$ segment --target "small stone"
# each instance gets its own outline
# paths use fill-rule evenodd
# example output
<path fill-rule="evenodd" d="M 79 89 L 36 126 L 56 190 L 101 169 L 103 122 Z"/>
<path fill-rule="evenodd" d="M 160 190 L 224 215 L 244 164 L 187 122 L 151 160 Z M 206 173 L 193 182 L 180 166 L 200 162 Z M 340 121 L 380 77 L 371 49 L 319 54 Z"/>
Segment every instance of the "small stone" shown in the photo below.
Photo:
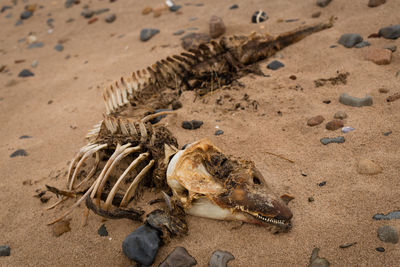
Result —
<path fill-rule="evenodd" d="M 23 135 L 18 138 L 20 139 L 28 139 L 32 138 L 32 136 L 24 135 Z"/>
<path fill-rule="evenodd" d="M 313 127 L 311 126 L 315 126 L 321 124 L 325 119 L 322 115 L 318 115 L 318 116 L 313 117 L 309 119 L 308 118 L 307 125 Z"/>
<path fill-rule="evenodd" d="M 298 78 L 294 75 L 290 75 L 289 77 L 291 80 L 295 80 Z"/>
<path fill-rule="evenodd" d="M 139 264 L 147 266 L 151 265 L 154 261 L 158 251 L 161 241 L 159 236 L 157 230 L 147 225 L 142 225 L 133 232 L 126 237 L 122 244 L 122 249 L 124 254 L 130 259 L 135 261 Z"/>
<path fill-rule="evenodd" d="M 367 41 L 363 41 L 359 43 L 354 46 L 356 48 L 361 48 L 366 47 L 372 45 Z"/>
<path fill-rule="evenodd" d="M 274 60 L 268 64 L 267 67 L 269 69 L 274 70 L 278 70 L 280 68 L 284 67 L 284 64 L 277 60 Z"/>
<path fill-rule="evenodd" d="M 363 174 L 372 175 L 377 174 L 382 172 L 382 167 L 370 160 L 369 159 L 361 158 L 358 163 L 357 168 L 358 173 Z"/>
<path fill-rule="evenodd" d="M 339 111 L 335 113 L 334 116 L 335 119 L 339 119 L 342 120 L 347 118 L 347 114 L 343 111 Z"/>
<path fill-rule="evenodd" d="M 23 149 L 19 149 L 15 151 L 11 154 L 10 153 L 10 158 L 13 158 L 19 156 L 28 156 L 28 153 Z"/>
<path fill-rule="evenodd" d="M 146 15 L 152 12 L 152 7 L 145 7 L 142 11 L 142 15 Z"/>
<path fill-rule="evenodd" d="M 144 28 L 146 29 L 142 29 L 140 33 L 140 40 L 144 42 L 147 41 L 152 38 L 152 37 L 160 32 L 160 30 L 156 29 L 148 28 Z"/>
<path fill-rule="evenodd" d="M 94 15 L 94 11 L 87 8 L 84 8 L 81 13 L 81 15 L 85 18 L 90 18 Z"/>
<path fill-rule="evenodd" d="M 336 45 L 332 45 L 328 48 L 336 48 L 338 46 Z"/>
<path fill-rule="evenodd" d="M 192 130 L 200 128 L 200 127 L 203 123 L 202 121 L 194 120 L 190 121 L 183 121 L 182 124 L 182 128 L 190 130 Z"/>
<path fill-rule="evenodd" d="M 174 100 L 176 101 L 173 101 L 171 105 L 173 110 L 177 110 L 181 108 L 182 108 L 182 103 L 178 100 Z"/>
<path fill-rule="evenodd" d="M 343 248 L 342 249 L 350 247 L 356 244 L 357 244 L 357 242 L 353 242 L 351 243 L 347 243 L 340 245 L 339 244 L 339 248 Z"/>
<path fill-rule="evenodd" d="M 397 244 L 399 240 L 399 238 L 398 231 L 393 227 L 388 225 L 384 225 L 384 226 L 379 227 L 377 233 L 379 239 L 384 242 L 389 243 Z"/>
<path fill-rule="evenodd" d="M 321 11 L 316 11 L 318 12 L 314 12 L 311 16 L 313 18 L 319 18 L 321 14 Z"/>
<path fill-rule="evenodd" d="M 311 202 L 309 203 L 314 202 L 314 198 L 312 197 L 308 197 L 308 202 Z"/>
<path fill-rule="evenodd" d="M 323 103 L 326 104 L 330 104 L 331 102 L 331 100 L 323 100 Z"/>
<path fill-rule="evenodd" d="M 321 7 L 325 7 L 332 1 L 330 0 L 317 0 L 316 4 Z"/>
<path fill-rule="evenodd" d="M 387 220 L 396 219 L 400 219 L 400 210 L 396 210 L 398 211 L 394 211 L 387 213 L 389 214 L 384 214 L 380 213 L 376 214 L 372 217 L 374 220 Z"/>
<path fill-rule="evenodd" d="M 223 21 L 220 17 L 214 15 L 212 16 L 211 17 L 209 23 L 209 30 L 211 38 L 217 38 L 224 34 L 226 30 L 226 29 L 225 25 Z"/>
<path fill-rule="evenodd" d="M 18 75 L 18 77 L 29 77 L 34 76 L 34 72 L 33 74 L 30 70 L 27 69 L 23 69 Z"/>
<path fill-rule="evenodd" d="M 197 262 L 187 251 L 184 247 L 176 247 L 167 257 L 159 266 L 160 267 L 189 267 L 193 266 L 197 264 Z"/>
<path fill-rule="evenodd" d="M 317 185 L 321 187 L 326 185 L 326 181 L 324 181 L 320 183 Z"/>
<path fill-rule="evenodd" d="M 360 34 L 352 33 L 346 33 L 348 34 L 343 34 L 338 41 L 338 43 L 342 45 L 347 48 L 350 48 L 363 41 L 363 39 Z"/>
<path fill-rule="evenodd" d="M 180 10 L 182 6 L 180 5 L 174 5 L 170 7 L 169 10 L 173 12 L 175 12 L 179 10 L 179 8 Z"/>
<path fill-rule="evenodd" d="M 105 21 L 108 23 L 110 23 L 114 22 L 116 18 L 116 14 L 112 13 L 110 14 L 109 14 L 105 17 Z"/>
<path fill-rule="evenodd" d="M 259 23 L 263 22 L 268 19 L 268 18 L 267 14 L 263 11 L 259 10 L 261 11 L 257 11 L 252 15 L 251 22 L 254 23 Z"/>
<path fill-rule="evenodd" d="M 38 66 L 39 62 L 38 60 L 34 60 L 31 65 L 34 69 L 35 68 Z"/>
<path fill-rule="evenodd" d="M 10 6 L 4 5 L 6 6 L 2 6 L 0 13 L 2 13 L 6 11 L 8 9 L 12 9 L 12 6 Z"/>
<path fill-rule="evenodd" d="M 381 252 L 385 252 L 385 249 L 382 247 L 378 247 L 377 246 L 376 251 Z"/>
<path fill-rule="evenodd" d="M 69 8 L 77 2 L 77 0 L 66 0 L 65 5 L 64 3 L 65 8 Z"/>
<path fill-rule="evenodd" d="M 29 44 L 27 48 L 29 49 L 36 48 L 40 48 L 44 46 L 44 43 L 42 42 L 36 42 L 38 43 L 33 43 Z"/>
<path fill-rule="evenodd" d="M 324 138 L 320 139 L 320 141 L 323 145 L 327 145 L 331 143 L 343 143 L 345 142 L 345 138 L 341 136 L 333 138 Z"/>
<path fill-rule="evenodd" d="M 329 130 L 334 131 L 338 129 L 343 127 L 344 125 L 342 120 L 340 120 L 334 119 L 336 120 L 329 121 L 326 125 L 326 129 Z"/>
<path fill-rule="evenodd" d="M 62 44 L 57 44 L 54 48 L 55 50 L 60 52 L 64 50 L 64 48 Z"/>
<path fill-rule="evenodd" d="M 233 255 L 229 252 L 225 251 L 217 250 L 215 251 L 214 251 L 210 259 L 209 264 L 210 267 L 226 267 L 228 262 L 235 259 Z"/>
<path fill-rule="evenodd" d="M 193 17 L 189 18 L 189 21 L 194 21 L 198 19 L 197 17 Z"/>
<path fill-rule="evenodd" d="M 383 134 L 384 136 L 388 136 L 393 133 L 392 132 L 392 131 L 387 131 L 389 132 L 384 132 Z"/>
<path fill-rule="evenodd" d="M 378 92 L 379 90 L 379 93 L 384 93 L 385 94 L 389 92 L 390 91 L 386 88 L 379 88 Z"/>
<path fill-rule="evenodd" d="M 67 232 L 71 231 L 70 225 L 70 221 L 68 220 L 64 220 L 59 222 L 58 222 L 52 226 L 53 234 L 54 236 L 58 237 Z"/>
<path fill-rule="evenodd" d="M 347 126 L 345 127 L 343 127 L 341 131 L 343 132 L 341 133 L 348 133 L 355 130 L 353 127 Z"/>
<path fill-rule="evenodd" d="M 400 24 L 396 24 L 398 25 L 394 25 L 382 28 L 379 30 L 378 35 L 383 37 L 387 39 L 396 39 L 400 37 Z"/>
<path fill-rule="evenodd" d="M 363 98 L 359 98 L 351 96 L 345 93 L 344 93 L 340 95 L 339 102 L 345 105 L 356 107 L 369 106 L 370 106 L 373 104 L 373 100 L 371 96 L 368 96 L 368 95 Z"/>
<path fill-rule="evenodd" d="M 376 7 L 385 3 L 386 3 L 386 0 L 369 0 L 368 5 L 368 7 Z"/>
<path fill-rule="evenodd" d="M 200 44 L 209 42 L 211 39 L 209 35 L 208 34 L 200 33 L 188 33 L 181 38 L 182 42 L 181 44 L 184 49 L 186 50 L 193 49 L 197 49 Z"/>
<path fill-rule="evenodd" d="M 371 61 L 378 65 L 387 65 L 391 63 L 392 56 L 392 52 L 391 51 L 387 49 L 375 48 L 371 48 L 367 50 L 364 56 L 366 60 Z"/>
<path fill-rule="evenodd" d="M 105 226 L 105 224 L 102 224 L 98 230 L 98 234 L 101 236 L 108 236 L 108 232 Z"/>
<path fill-rule="evenodd" d="M 15 24 L 15 26 L 19 26 L 23 24 L 23 21 L 22 20 L 18 20 Z"/>
<path fill-rule="evenodd" d="M 178 36 L 176 35 L 181 35 L 186 31 L 184 30 L 179 30 L 175 32 L 172 34 Z"/>
<path fill-rule="evenodd" d="M 110 11 L 110 9 L 108 8 L 100 8 L 102 9 L 95 10 L 94 13 L 95 15 L 99 15 Z"/>
<path fill-rule="evenodd" d="M 324 258 L 322 258 L 318 256 L 319 252 L 319 248 L 314 248 L 311 255 L 310 259 L 310 263 L 309 263 L 308 267 L 329 267 L 330 265 L 329 261 Z"/>
<path fill-rule="evenodd" d="M 225 131 L 218 129 L 220 130 L 216 130 L 215 133 L 216 136 L 222 135 L 224 132 Z"/>
<path fill-rule="evenodd" d="M 96 17 L 92 18 L 88 21 L 88 24 L 92 24 L 98 20 L 98 18 Z"/>
<path fill-rule="evenodd" d="M 230 7 L 228 8 L 230 9 L 232 9 L 230 10 L 236 9 L 240 7 L 236 4 L 235 4 Z"/>
<path fill-rule="evenodd" d="M 10 256 L 11 249 L 10 248 L 8 245 L 0 245 L 0 257 L 5 256 Z"/>
<path fill-rule="evenodd" d="M 20 18 L 21 20 L 25 20 L 29 18 L 33 15 L 33 12 L 29 11 L 25 10 L 27 11 L 24 11 L 21 13 Z"/>
<path fill-rule="evenodd" d="M 393 53 L 397 50 L 397 46 L 395 45 L 388 45 L 383 48 L 389 50 Z"/>

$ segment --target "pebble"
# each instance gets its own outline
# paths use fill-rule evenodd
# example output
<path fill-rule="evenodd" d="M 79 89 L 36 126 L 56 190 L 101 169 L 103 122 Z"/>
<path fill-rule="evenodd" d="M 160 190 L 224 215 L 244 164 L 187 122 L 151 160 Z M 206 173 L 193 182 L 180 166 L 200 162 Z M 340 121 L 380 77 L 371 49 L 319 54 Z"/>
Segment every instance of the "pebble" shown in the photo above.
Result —
<path fill-rule="evenodd" d="M 197 262 L 187 251 L 184 247 L 176 247 L 167 257 L 159 266 L 160 267 L 189 267 L 193 266 L 197 264 Z"/>
<path fill-rule="evenodd" d="M 324 138 L 320 139 L 320 141 L 323 145 L 327 145 L 331 143 L 343 143 L 345 142 L 345 138 L 341 136 L 333 138 Z"/>
<path fill-rule="evenodd" d="M 351 48 L 357 44 L 363 41 L 363 39 L 360 34 L 352 33 L 346 33 L 348 34 L 343 34 L 338 41 L 338 43 L 342 45 L 347 48 Z"/>
<path fill-rule="evenodd" d="M 400 24 L 396 24 L 398 25 L 394 25 L 382 28 L 379 30 L 378 35 L 383 37 L 387 39 L 396 39 L 400 37 Z"/>
<path fill-rule="evenodd" d="M 0 256 L 10 256 L 11 249 L 10 248 L 8 245 L 0 245 Z"/>
<path fill-rule="evenodd" d="M 347 243 L 340 245 L 339 244 L 339 248 L 343 248 L 342 249 L 350 247 L 356 244 L 357 244 L 357 242 L 353 242 L 351 243 Z"/>
<path fill-rule="evenodd" d="M 15 26 L 18 26 L 23 24 L 23 21 L 21 20 L 17 20 L 17 23 L 16 21 Z"/>
<path fill-rule="evenodd" d="M 111 10 L 108 8 L 102 8 L 97 10 L 96 11 L 95 9 L 94 14 L 99 15 L 103 13 L 109 12 Z"/>
<path fill-rule="evenodd" d="M 194 49 L 198 48 L 198 47 L 201 43 L 205 43 L 210 41 L 211 39 L 209 35 L 208 34 L 200 33 L 188 33 L 181 38 L 182 42 L 181 44 L 182 46 L 185 50 Z"/>
<path fill-rule="evenodd" d="M 284 67 L 284 64 L 277 60 L 274 60 L 268 64 L 267 67 L 269 69 L 274 70 L 278 70 L 280 68 Z"/>
<path fill-rule="evenodd" d="M 319 18 L 321 14 L 321 13 L 319 10 L 318 12 L 314 12 L 311 16 L 313 18 Z"/>
<path fill-rule="evenodd" d="M 372 217 L 374 220 L 387 220 L 396 219 L 400 219 L 400 210 L 396 210 L 398 211 L 394 211 L 387 213 L 389 214 L 384 214 L 380 213 L 376 214 Z"/>
<path fill-rule="evenodd" d="M 385 94 L 389 92 L 389 89 L 385 88 L 380 88 L 378 89 L 379 93 L 384 93 Z"/>
<path fill-rule="evenodd" d="M 19 156 L 28 156 L 28 153 L 23 149 L 19 149 L 15 151 L 11 154 L 10 153 L 10 158 L 13 158 Z"/>
<path fill-rule="evenodd" d="M 341 133 L 346 133 L 356 130 L 352 127 L 348 126 L 344 127 L 343 127 L 341 131 L 343 132 Z"/>
<path fill-rule="evenodd" d="M 308 197 L 308 202 L 311 202 L 309 203 L 314 202 L 314 198 L 312 197 Z"/>
<path fill-rule="evenodd" d="M 116 18 L 116 14 L 112 13 L 110 14 L 109 14 L 105 17 L 105 21 L 108 23 L 110 23 L 114 22 Z"/>
<path fill-rule="evenodd" d="M 389 243 L 397 244 L 399 240 L 399 235 L 397 230 L 393 227 L 388 225 L 384 225 L 384 226 L 379 227 L 377 233 L 379 239 L 384 242 Z"/>
<path fill-rule="evenodd" d="M 321 7 L 325 7 L 332 1 L 330 0 L 317 0 L 316 4 Z"/>
<path fill-rule="evenodd" d="M 329 46 L 329 48 L 336 48 L 338 46 L 336 45 L 333 45 Z"/>
<path fill-rule="evenodd" d="M 94 11 L 87 8 L 84 8 L 81 13 L 81 15 L 85 18 L 90 18 L 94 15 Z"/>
<path fill-rule="evenodd" d="M 313 117 L 309 119 L 308 118 L 307 125 L 313 127 L 311 126 L 315 126 L 321 124 L 325 119 L 322 115 L 318 115 L 318 116 Z"/>
<path fill-rule="evenodd" d="M 388 50 L 389 49 L 377 48 L 371 48 L 367 50 L 364 56 L 364 57 L 366 60 L 371 61 L 378 65 L 387 65 L 391 63 L 392 55 L 392 51 Z"/>
<path fill-rule="evenodd" d="M 70 224 L 70 220 L 65 220 L 58 222 L 52 226 L 53 234 L 54 236 L 58 237 L 67 232 L 71 231 Z"/>
<path fill-rule="evenodd" d="M 23 135 L 18 138 L 20 139 L 28 139 L 32 138 L 32 136 L 24 135 Z"/>
<path fill-rule="evenodd" d="M 198 19 L 197 17 L 193 17 L 189 18 L 189 21 L 194 21 Z"/>
<path fill-rule="evenodd" d="M 175 32 L 172 34 L 177 36 L 180 35 L 181 35 L 186 31 L 184 30 L 179 30 Z"/>
<path fill-rule="evenodd" d="M 381 252 L 385 252 L 385 249 L 382 247 L 378 247 L 377 246 L 376 251 Z"/>
<path fill-rule="evenodd" d="M 212 15 L 209 22 L 209 31 L 211 38 L 217 38 L 224 34 L 226 30 L 226 28 L 222 18 L 218 17 L 219 16 Z"/>
<path fill-rule="evenodd" d="M 180 5 L 174 5 L 170 7 L 169 6 L 169 10 L 173 12 L 175 12 L 182 8 L 182 6 Z"/>
<path fill-rule="evenodd" d="M 33 74 L 30 70 L 27 69 L 23 69 L 18 75 L 18 77 L 29 77 L 34 76 L 34 72 Z"/>
<path fill-rule="evenodd" d="M 324 186 L 325 186 L 327 182 L 325 181 L 322 182 L 317 185 L 321 187 Z"/>
<path fill-rule="evenodd" d="M 36 48 L 40 48 L 44 46 L 44 43 L 42 42 L 36 42 L 38 43 L 33 43 L 29 44 L 27 48 L 29 49 Z"/>
<path fill-rule="evenodd" d="M 140 40 L 144 42 L 147 41 L 160 32 L 160 30 L 156 29 L 148 28 L 144 28 L 146 29 L 142 29 L 140 33 Z"/>
<path fill-rule="evenodd" d="M 190 130 L 192 130 L 200 128 L 203 123 L 202 121 L 197 120 L 194 120 L 190 121 L 183 121 L 182 124 L 182 128 Z"/>
<path fill-rule="evenodd" d="M 210 267 L 226 267 L 228 262 L 235 259 L 233 255 L 229 252 L 225 251 L 217 250 L 215 251 L 214 251 L 210 259 L 209 264 Z"/>
<path fill-rule="evenodd" d="M 393 133 L 392 132 L 392 131 L 387 131 L 389 132 L 384 132 L 383 134 L 384 136 L 388 136 Z"/>
<path fill-rule="evenodd" d="M 2 6 L 0 13 L 2 13 L 6 11 L 8 9 L 12 9 L 12 6 L 10 6 L 4 5 L 6 6 Z"/>
<path fill-rule="evenodd" d="M 357 168 L 358 173 L 363 174 L 372 175 L 377 174 L 382 172 L 382 167 L 370 160 L 369 159 L 361 158 L 358 163 Z"/>
<path fill-rule="evenodd" d="M 55 50 L 60 52 L 64 50 L 64 48 L 62 44 L 57 44 L 54 48 Z"/>
<path fill-rule="evenodd" d="M 38 66 L 39 62 L 38 60 L 34 60 L 31 65 L 34 69 L 35 68 Z"/>
<path fill-rule="evenodd" d="M 326 125 L 326 129 L 329 130 L 334 131 L 338 129 L 343 127 L 344 125 L 342 120 L 335 119 L 331 121 L 329 121 Z"/>
<path fill-rule="evenodd" d="M 363 41 L 359 43 L 354 46 L 356 48 L 361 48 L 366 47 L 372 45 L 367 41 Z"/>
<path fill-rule="evenodd" d="M 25 10 L 27 11 L 24 11 L 21 13 L 20 18 L 21 20 L 25 20 L 29 18 L 33 15 L 33 12 L 29 11 Z"/>
<path fill-rule="evenodd" d="M 345 93 L 344 93 L 340 95 L 339 102 L 345 105 L 356 107 L 369 106 L 373 105 L 373 101 L 372 97 L 367 95 L 363 98 L 359 98 L 351 96 Z"/>
<path fill-rule="evenodd" d="M 388 45 L 384 47 L 384 49 L 388 49 L 389 50 L 393 53 L 397 50 L 397 46 L 395 45 Z"/>
<path fill-rule="evenodd" d="M 323 103 L 326 104 L 330 104 L 331 102 L 331 100 L 323 100 Z"/>
<path fill-rule="evenodd" d="M 108 236 L 108 232 L 105 226 L 105 224 L 102 224 L 98 230 L 99 231 L 97 231 L 100 236 Z"/>
<path fill-rule="evenodd" d="M 216 136 L 222 135 L 224 132 L 225 131 L 218 129 L 220 130 L 216 130 L 215 133 Z"/>
<path fill-rule="evenodd" d="M 152 7 L 145 7 L 142 11 L 142 15 L 146 15 L 152 12 Z"/>
<path fill-rule="evenodd" d="M 252 15 L 251 20 L 252 23 L 259 23 L 263 22 L 268 19 L 268 18 L 267 14 L 263 11 L 259 10 L 260 11 L 257 11 Z"/>
<path fill-rule="evenodd" d="M 386 0 L 369 0 L 368 5 L 368 7 L 376 7 L 385 3 L 386 3 Z"/>
<path fill-rule="evenodd" d="M 154 261 L 158 251 L 161 241 L 159 236 L 157 230 L 147 225 L 142 225 L 133 232 L 126 237 L 122 244 L 122 249 L 124 254 L 130 259 L 135 261 L 139 264 L 147 266 L 151 265 Z"/>
<path fill-rule="evenodd" d="M 64 6 L 66 7 L 64 8 L 69 8 L 73 5 L 75 4 L 76 0 L 66 0 Z"/>
<path fill-rule="evenodd" d="M 308 267 L 329 267 L 330 265 L 329 261 L 324 258 L 321 258 L 318 256 L 319 252 L 319 248 L 314 248 L 311 255 L 310 259 L 310 263 L 309 263 Z"/>
<path fill-rule="evenodd" d="M 347 114 L 343 111 L 339 111 L 335 113 L 334 116 L 335 119 L 339 119 L 342 120 L 347 118 Z"/>
<path fill-rule="evenodd" d="M 98 18 L 96 17 L 92 18 L 88 21 L 88 24 L 92 24 L 98 20 Z"/>
<path fill-rule="evenodd" d="M 182 104 L 179 100 L 176 100 L 172 102 L 171 105 L 171 106 L 173 110 L 177 110 L 181 108 L 182 108 L 183 105 Z"/>
<path fill-rule="evenodd" d="M 233 5 L 228 8 L 232 10 L 234 9 L 238 9 L 240 7 L 236 4 Z"/>

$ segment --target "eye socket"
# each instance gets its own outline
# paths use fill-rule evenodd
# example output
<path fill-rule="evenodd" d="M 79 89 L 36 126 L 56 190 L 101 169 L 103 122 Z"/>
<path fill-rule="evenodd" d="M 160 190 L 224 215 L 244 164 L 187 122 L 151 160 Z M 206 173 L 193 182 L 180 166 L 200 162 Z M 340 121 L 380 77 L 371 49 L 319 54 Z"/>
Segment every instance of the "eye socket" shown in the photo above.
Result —
<path fill-rule="evenodd" d="M 254 176 L 253 177 L 253 183 L 255 184 L 259 184 L 257 185 L 261 184 L 261 181 L 258 177 Z"/>

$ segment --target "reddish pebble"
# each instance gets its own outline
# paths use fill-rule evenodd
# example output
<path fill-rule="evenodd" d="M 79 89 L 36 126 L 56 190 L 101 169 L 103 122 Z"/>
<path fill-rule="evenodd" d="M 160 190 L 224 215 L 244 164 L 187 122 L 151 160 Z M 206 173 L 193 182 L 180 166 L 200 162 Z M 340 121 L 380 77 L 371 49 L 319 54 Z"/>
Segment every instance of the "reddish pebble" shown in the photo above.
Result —
<path fill-rule="evenodd" d="M 91 24 L 97 21 L 99 19 L 97 17 L 90 19 L 88 22 L 88 24 Z"/>
<path fill-rule="evenodd" d="M 329 130 L 333 131 L 343 127 L 344 125 L 342 120 L 341 120 L 336 119 L 331 121 L 326 124 L 326 129 Z"/>
<path fill-rule="evenodd" d="M 324 121 L 324 117 L 320 115 L 313 117 L 308 120 L 307 123 L 308 126 L 315 126 L 320 124 Z"/>
<path fill-rule="evenodd" d="M 390 50 L 386 49 L 374 48 L 370 48 L 372 49 L 368 49 L 365 54 L 365 59 L 369 61 L 371 61 L 378 65 L 386 65 L 390 64 L 392 56 L 392 52 Z"/>

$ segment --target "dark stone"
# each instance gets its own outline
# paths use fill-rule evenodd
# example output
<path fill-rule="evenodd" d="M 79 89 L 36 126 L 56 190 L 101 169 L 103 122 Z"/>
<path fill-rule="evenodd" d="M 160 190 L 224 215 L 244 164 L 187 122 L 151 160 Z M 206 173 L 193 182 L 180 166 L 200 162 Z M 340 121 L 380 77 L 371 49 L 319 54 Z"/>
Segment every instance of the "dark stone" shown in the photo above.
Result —
<path fill-rule="evenodd" d="M 25 20 L 29 18 L 33 15 L 33 12 L 29 11 L 25 10 L 27 11 L 24 11 L 21 13 L 20 18 L 21 20 Z"/>
<path fill-rule="evenodd" d="M 328 48 L 336 48 L 338 46 L 336 45 L 332 45 Z"/>
<path fill-rule="evenodd" d="M 76 0 L 66 0 L 65 5 L 64 3 L 65 8 L 69 8 L 76 3 Z"/>
<path fill-rule="evenodd" d="M 27 139 L 32 138 L 32 136 L 24 135 L 23 135 L 18 138 L 20 139 Z"/>
<path fill-rule="evenodd" d="M 326 125 L 326 129 L 332 131 L 334 131 L 338 129 L 343 127 L 344 125 L 343 121 L 339 119 L 335 119 L 331 121 L 329 121 Z"/>
<path fill-rule="evenodd" d="M 108 23 L 110 23 L 114 22 L 116 18 L 116 14 L 112 13 L 113 14 L 109 14 L 105 17 L 105 21 Z"/>
<path fill-rule="evenodd" d="M 99 231 L 97 231 L 100 236 L 108 236 L 108 232 L 105 226 L 105 224 L 102 224 L 98 230 Z"/>
<path fill-rule="evenodd" d="M 2 6 L 0 13 L 2 13 L 6 11 L 8 9 L 12 9 L 12 6 L 10 6 L 4 5 L 6 6 Z"/>
<path fill-rule="evenodd" d="M 399 236 L 398 232 L 393 226 L 385 225 L 380 227 L 379 226 L 377 233 L 379 239 L 384 242 L 390 243 L 397 244 L 399 240 Z"/>
<path fill-rule="evenodd" d="M 90 18 L 94 15 L 94 11 L 87 8 L 84 8 L 81 13 L 81 15 L 85 18 Z"/>
<path fill-rule="evenodd" d="M 389 132 L 384 132 L 383 134 L 384 136 L 388 136 L 393 133 L 392 132 L 392 131 L 387 131 Z"/>
<path fill-rule="evenodd" d="M 400 24 L 396 24 L 398 25 L 394 25 L 382 28 L 379 30 L 378 35 L 388 39 L 396 39 L 400 37 Z"/>
<path fill-rule="evenodd" d="M 203 121 L 196 120 L 192 120 L 193 129 L 197 129 L 200 128 L 203 123 Z"/>
<path fill-rule="evenodd" d="M 363 41 L 363 39 L 360 34 L 352 33 L 346 33 L 348 34 L 343 34 L 338 41 L 338 43 L 342 45 L 347 48 L 351 48 L 357 44 Z"/>
<path fill-rule="evenodd" d="M 239 8 L 240 7 L 236 4 L 232 5 L 229 9 L 231 9 L 231 10 Z"/>
<path fill-rule="evenodd" d="M 180 5 L 174 5 L 170 7 L 169 10 L 173 12 L 175 12 L 179 10 L 182 6 Z"/>
<path fill-rule="evenodd" d="M 354 46 L 356 48 L 361 48 L 366 47 L 372 45 L 367 41 L 363 41 L 359 43 Z"/>
<path fill-rule="evenodd" d="M 376 7 L 385 3 L 386 3 L 386 0 L 369 0 L 368 5 L 368 7 Z"/>
<path fill-rule="evenodd" d="M 147 41 L 152 38 L 152 37 L 160 32 L 161 31 L 157 29 L 145 28 L 146 29 L 142 29 L 140 33 L 140 40 L 144 42 Z"/>
<path fill-rule="evenodd" d="M 36 48 L 40 48 L 44 46 L 44 43 L 42 42 L 38 42 L 36 43 L 31 43 L 30 46 L 29 44 L 27 48 L 29 49 Z"/>
<path fill-rule="evenodd" d="M 62 44 L 57 44 L 54 48 L 55 50 L 60 52 L 64 50 L 64 48 Z"/>
<path fill-rule="evenodd" d="M 10 153 L 10 158 L 13 158 L 19 156 L 28 156 L 28 153 L 23 149 L 19 149 L 15 151 L 11 154 Z"/>
<path fill-rule="evenodd" d="M 8 245 L 0 245 L 0 256 L 10 256 L 11 249 L 10 248 Z"/>
<path fill-rule="evenodd" d="M 340 245 L 339 244 L 339 248 L 343 248 L 342 249 L 350 247 L 358 243 L 356 242 L 351 242 L 353 243 L 348 243 Z"/>
<path fill-rule="evenodd" d="M 314 198 L 313 197 L 310 197 L 308 198 L 308 202 L 311 202 L 309 203 L 314 202 Z"/>
<path fill-rule="evenodd" d="M 46 22 L 49 27 L 53 28 L 55 26 L 53 25 L 54 19 L 52 18 L 48 18 Z"/>
<path fill-rule="evenodd" d="M 331 143 L 343 143 L 345 142 L 345 138 L 341 136 L 333 138 L 324 138 L 320 139 L 320 141 L 323 145 L 327 145 Z"/>
<path fill-rule="evenodd" d="M 325 7 L 332 1 L 330 0 L 317 0 L 317 5 L 321 7 Z"/>
<path fill-rule="evenodd" d="M 15 26 L 18 26 L 23 24 L 23 21 L 20 19 L 16 21 L 18 22 L 15 23 Z"/>
<path fill-rule="evenodd" d="M 18 75 L 18 77 L 29 77 L 34 76 L 34 72 L 33 74 L 30 70 L 27 69 L 23 69 Z"/>
<path fill-rule="evenodd" d="M 385 249 L 382 247 L 378 247 L 377 246 L 376 251 L 381 252 L 385 252 Z"/>
<path fill-rule="evenodd" d="M 173 35 L 181 35 L 186 31 L 184 30 L 179 30 L 175 32 L 174 31 Z"/>
<path fill-rule="evenodd" d="M 181 108 L 182 108 L 182 103 L 178 100 L 174 100 L 176 101 L 173 101 L 171 105 L 173 110 L 177 110 Z"/>
<path fill-rule="evenodd" d="M 216 136 L 222 135 L 224 132 L 223 130 L 216 130 L 215 133 Z"/>
<path fill-rule="evenodd" d="M 318 256 L 319 252 L 319 248 L 314 248 L 311 255 L 310 259 L 310 263 L 309 263 L 308 267 L 329 267 L 330 265 L 329 261 L 324 258 L 322 258 Z"/>
<path fill-rule="evenodd" d="M 280 68 L 284 67 L 284 64 L 277 60 L 275 60 L 271 62 L 267 65 L 268 70 L 269 69 L 274 70 L 278 70 Z"/>
<path fill-rule="evenodd" d="M 330 104 L 332 102 L 329 100 L 323 100 L 323 103 L 326 104 Z"/>
<path fill-rule="evenodd" d="M 218 250 L 216 251 L 214 251 L 210 259 L 209 264 L 210 267 L 226 267 L 228 262 L 235 259 L 233 255 L 230 252 Z"/>
<path fill-rule="evenodd" d="M 182 124 L 182 128 L 190 130 L 192 130 L 200 128 L 203 123 L 202 121 L 197 120 L 194 120 L 190 121 L 183 121 Z"/>
<path fill-rule="evenodd" d="M 95 9 L 94 14 L 99 15 L 110 11 L 110 9 L 108 8 L 102 8 L 97 10 L 96 11 Z"/>
<path fill-rule="evenodd" d="M 184 247 L 176 247 L 167 257 L 159 266 L 160 267 L 189 267 L 193 266 L 197 264 L 197 262 L 187 251 Z"/>
<path fill-rule="evenodd" d="M 263 11 L 259 10 L 261 11 L 257 11 L 252 15 L 251 20 L 252 23 L 259 23 L 263 22 L 268 19 L 268 18 L 267 14 Z"/>
<path fill-rule="evenodd" d="M 160 120 L 161 122 L 161 119 L 166 117 L 166 115 L 163 115 L 159 116 L 149 121 L 152 123 L 150 124 L 154 124 L 159 122 Z M 155 114 L 166 111 L 173 111 L 170 109 L 158 109 L 156 110 L 155 110 L 154 114 Z"/>
<path fill-rule="evenodd" d="M 133 232 L 126 237 L 122 244 L 122 248 L 123 252 L 129 259 L 133 260 L 139 264 L 147 266 L 153 264 L 159 248 L 161 240 L 158 234 L 158 231 L 151 227 L 147 225 L 142 225 Z"/>
<path fill-rule="evenodd" d="M 326 181 L 324 181 L 320 183 L 317 185 L 321 187 L 326 185 Z"/>

